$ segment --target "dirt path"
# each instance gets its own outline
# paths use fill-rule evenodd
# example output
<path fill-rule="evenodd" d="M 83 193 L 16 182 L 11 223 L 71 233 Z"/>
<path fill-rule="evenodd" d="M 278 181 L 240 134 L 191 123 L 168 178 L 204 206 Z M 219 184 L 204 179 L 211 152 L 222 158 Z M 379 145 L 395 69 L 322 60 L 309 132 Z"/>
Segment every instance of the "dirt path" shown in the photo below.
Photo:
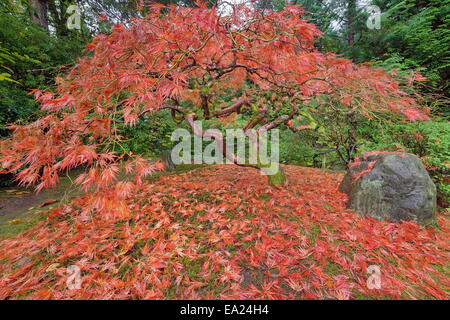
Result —
<path fill-rule="evenodd" d="M 60 202 L 69 200 L 79 193 L 79 192 L 72 184 L 73 179 L 83 170 L 75 170 L 68 176 L 63 176 L 60 178 L 60 182 L 55 189 L 46 190 L 36 193 L 33 188 L 27 188 L 15 186 L 9 187 L 4 187 L 0 188 L 0 225 L 6 224 L 11 220 L 24 218 L 28 216 L 35 210 L 39 209 L 39 206 L 51 200 L 57 200 L 57 201 L 45 207 L 47 209 L 60 203 Z"/>

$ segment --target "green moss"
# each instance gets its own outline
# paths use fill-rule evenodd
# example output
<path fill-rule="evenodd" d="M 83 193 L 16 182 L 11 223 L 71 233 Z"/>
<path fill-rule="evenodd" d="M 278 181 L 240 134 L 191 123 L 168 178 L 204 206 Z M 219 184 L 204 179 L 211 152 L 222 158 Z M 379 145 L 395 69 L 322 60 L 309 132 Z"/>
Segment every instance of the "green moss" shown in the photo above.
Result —
<path fill-rule="evenodd" d="M 284 182 L 286 181 L 286 177 L 284 173 L 284 171 L 281 166 L 278 165 L 279 170 L 275 174 L 271 175 L 267 175 L 268 179 L 269 185 L 274 186 L 283 186 Z"/>
<path fill-rule="evenodd" d="M 202 270 L 203 264 L 205 263 L 206 259 L 206 258 L 191 259 L 186 257 L 185 257 L 179 262 L 185 266 L 186 275 L 192 280 L 200 280 L 200 274 Z"/>
<path fill-rule="evenodd" d="M 325 273 L 331 276 L 342 274 L 344 270 L 342 268 L 340 265 L 332 262 L 327 262 L 327 263 L 324 269 Z"/>
<path fill-rule="evenodd" d="M 168 288 L 162 290 L 164 294 L 168 299 L 172 299 L 176 297 L 177 293 L 177 286 L 175 284 L 171 284 Z"/>
<path fill-rule="evenodd" d="M 46 216 L 43 212 L 37 211 L 39 212 L 32 212 L 24 216 L 19 218 L 22 222 L 16 224 L 12 224 L 7 221 L 0 224 L 0 239 L 16 235 L 37 225 L 39 221 L 45 220 Z"/>
<path fill-rule="evenodd" d="M 262 194 L 258 196 L 259 199 L 266 202 L 270 200 L 272 198 L 267 194 Z"/>
<path fill-rule="evenodd" d="M 363 294 L 355 289 L 353 289 L 352 292 L 353 293 L 353 297 L 357 300 L 368 300 L 372 299 L 370 297 Z"/>
<path fill-rule="evenodd" d="M 118 273 L 117 273 L 119 277 L 119 278 L 123 278 L 128 270 L 131 269 L 131 264 L 127 263 L 126 263 L 122 265 L 118 271 Z"/>
<path fill-rule="evenodd" d="M 313 224 L 310 226 L 309 227 L 309 232 L 308 237 L 310 241 L 312 246 L 316 245 L 315 244 L 315 240 L 316 238 L 321 232 L 319 227 Z"/>
<path fill-rule="evenodd" d="M 211 203 L 213 199 L 211 195 L 211 192 L 207 191 L 203 192 L 197 193 L 195 193 L 192 195 L 193 199 L 194 199 L 200 202 L 206 202 Z"/>

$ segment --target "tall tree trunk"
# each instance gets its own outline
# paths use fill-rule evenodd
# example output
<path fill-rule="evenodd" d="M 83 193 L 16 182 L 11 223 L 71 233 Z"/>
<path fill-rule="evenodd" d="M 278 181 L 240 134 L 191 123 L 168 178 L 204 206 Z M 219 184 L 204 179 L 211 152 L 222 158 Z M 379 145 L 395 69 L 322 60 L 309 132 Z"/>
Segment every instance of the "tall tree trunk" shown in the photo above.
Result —
<path fill-rule="evenodd" d="M 47 30 L 48 32 L 48 26 L 47 5 L 47 0 L 31 0 L 30 5 L 30 14 L 32 22 L 38 26 L 43 28 Z"/>
<path fill-rule="evenodd" d="M 347 38 L 348 44 L 349 46 L 353 46 L 354 42 L 355 34 L 354 22 L 356 14 L 356 0 L 348 0 L 347 5 Z"/>

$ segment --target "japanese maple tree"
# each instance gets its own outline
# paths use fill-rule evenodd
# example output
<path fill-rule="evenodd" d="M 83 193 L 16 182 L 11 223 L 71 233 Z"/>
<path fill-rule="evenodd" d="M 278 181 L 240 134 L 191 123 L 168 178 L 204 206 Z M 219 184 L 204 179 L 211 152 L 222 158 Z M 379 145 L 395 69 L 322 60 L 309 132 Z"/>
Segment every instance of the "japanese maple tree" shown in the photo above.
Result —
<path fill-rule="evenodd" d="M 168 108 L 176 121 L 186 121 L 196 135 L 203 136 L 204 132 L 194 124 L 197 119 L 226 119 L 249 107 L 255 115 L 245 126 L 244 130 L 254 129 L 258 133 L 284 125 L 295 131 L 306 128 L 293 125 L 293 121 L 310 101 L 318 98 L 328 108 L 342 113 L 355 112 L 367 117 L 382 113 L 403 114 L 413 120 L 429 118 L 419 108 L 414 99 L 400 89 L 398 82 L 382 70 L 373 68 L 369 65 L 357 65 L 337 55 L 318 51 L 313 42 L 322 35 L 318 28 L 303 18 L 303 10 L 297 6 L 289 6 L 279 12 L 263 12 L 244 6 L 235 6 L 229 15 L 220 15 L 215 7 L 209 8 L 200 1 L 195 8 L 155 5 L 149 9 L 147 17 L 134 19 L 130 25 L 115 25 L 110 35 L 100 34 L 86 47 L 90 52 L 73 67 L 70 72 L 57 80 L 57 87 L 54 92 L 33 91 L 40 104 L 44 115 L 36 121 L 25 125 L 14 125 L 12 138 L 1 143 L 1 162 L 4 169 L 17 174 L 17 179 L 24 184 L 37 184 L 37 189 L 54 186 L 58 181 L 58 174 L 78 166 L 87 166 L 87 171 L 75 180 L 86 190 L 91 190 L 93 209 L 126 214 L 126 207 L 119 202 L 128 197 L 144 177 L 161 168 L 160 164 L 154 163 L 137 155 L 129 154 L 125 162 L 126 171 L 136 177 L 133 181 L 118 181 L 119 161 L 124 157 L 115 152 L 120 143 L 119 124 L 133 125 L 145 116 Z M 222 98 L 225 88 L 245 88 L 242 95 L 229 107 Z M 288 105 L 290 110 L 270 122 L 265 118 L 269 111 L 282 105 Z M 222 147 L 225 157 L 238 164 L 238 156 Z M 271 92 L 271 101 L 264 98 L 263 92 Z M 215 136 L 217 143 L 224 145 L 221 136 Z M 253 86 L 243 86 L 249 80 Z"/>

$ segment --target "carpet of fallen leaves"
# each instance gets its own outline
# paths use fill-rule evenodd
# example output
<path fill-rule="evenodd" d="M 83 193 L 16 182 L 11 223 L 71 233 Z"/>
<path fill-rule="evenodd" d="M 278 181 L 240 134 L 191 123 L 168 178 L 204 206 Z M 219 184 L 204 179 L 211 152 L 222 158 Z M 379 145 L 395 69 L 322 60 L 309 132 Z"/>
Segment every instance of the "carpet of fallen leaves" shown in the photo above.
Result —
<path fill-rule="evenodd" d="M 169 175 L 147 183 L 128 203 L 133 215 L 123 220 L 106 220 L 80 214 L 83 198 L 78 199 L 69 206 L 62 207 L 63 216 L 41 221 L 39 225 L 17 236 L 0 241 L 0 298 L 7 299 L 225 299 L 447 299 L 449 295 L 449 241 L 450 224 L 447 215 L 438 214 L 436 227 L 423 227 L 413 223 L 394 224 L 361 217 L 345 208 L 346 196 L 336 190 L 343 174 L 293 166 L 285 166 L 289 185 L 281 190 L 268 187 L 265 177 L 255 170 L 228 165 L 204 167 L 179 175 Z M 366 271 L 371 264 L 379 266 L 381 273 L 381 289 L 368 289 L 367 282 L 370 275 Z M 70 265 L 77 265 L 81 270 L 81 289 L 68 289 L 67 282 L 71 274 L 66 271 Z"/>

